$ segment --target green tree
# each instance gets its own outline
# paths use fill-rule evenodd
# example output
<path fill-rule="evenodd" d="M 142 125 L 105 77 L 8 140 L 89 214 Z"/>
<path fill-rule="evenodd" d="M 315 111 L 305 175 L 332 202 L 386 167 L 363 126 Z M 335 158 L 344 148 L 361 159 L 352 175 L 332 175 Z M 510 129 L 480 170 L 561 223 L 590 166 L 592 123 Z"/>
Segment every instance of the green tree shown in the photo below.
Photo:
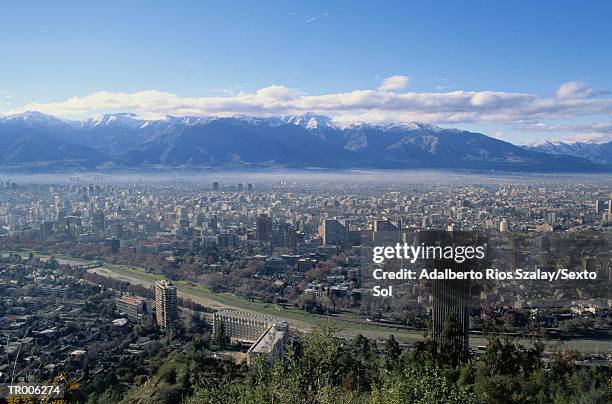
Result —
<path fill-rule="evenodd" d="M 377 387 L 373 389 L 369 402 L 372 404 L 393 404 L 416 403 L 420 404 L 441 403 L 470 403 L 475 401 L 472 393 L 468 387 L 459 387 L 454 383 L 446 378 L 444 374 L 440 368 L 429 365 L 417 367 L 410 367 L 406 369 L 400 374 L 388 377 L 380 388 Z"/>
<path fill-rule="evenodd" d="M 384 356 L 385 368 L 388 372 L 392 372 L 398 369 L 400 362 L 400 358 L 402 351 L 398 342 L 392 333 L 385 341 L 384 350 Z"/>
<path fill-rule="evenodd" d="M 218 323 L 215 327 L 213 334 L 212 341 L 214 345 L 221 349 L 224 349 L 228 347 L 230 342 L 230 338 L 226 335 L 224 322 L 220 319 Z"/>
<path fill-rule="evenodd" d="M 462 327 L 454 313 L 448 315 L 445 319 L 441 335 L 439 346 L 439 359 L 442 364 L 455 368 L 462 362 L 464 358 L 463 335 Z"/>

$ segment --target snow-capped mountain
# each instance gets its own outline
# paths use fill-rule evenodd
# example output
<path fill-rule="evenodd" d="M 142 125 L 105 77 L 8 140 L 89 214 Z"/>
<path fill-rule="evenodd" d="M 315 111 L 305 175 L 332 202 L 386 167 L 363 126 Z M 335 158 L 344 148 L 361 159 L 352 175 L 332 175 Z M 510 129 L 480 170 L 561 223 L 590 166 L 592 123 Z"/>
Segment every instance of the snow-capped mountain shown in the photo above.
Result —
<path fill-rule="evenodd" d="M 101 126 L 130 127 L 137 128 L 143 125 L 143 121 L 137 118 L 136 114 L 128 113 L 120 113 L 116 114 L 108 114 L 95 116 L 85 120 L 78 121 L 78 125 L 83 128 L 89 128 Z"/>
<path fill-rule="evenodd" d="M 69 126 L 74 122 L 61 119 L 54 116 L 35 111 L 25 111 L 27 112 L 18 113 L 4 116 L 0 116 L 0 124 L 21 124 L 28 127 L 62 127 Z"/>
<path fill-rule="evenodd" d="M 565 155 L 583 158 L 598 164 L 608 165 L 612 166 L 612 141 L 611 141 L 601 143 L 595 142 L 578 142 L 574 143 L 554 142 L 547 142 L 537 145 L 525 147 L 528 149 L 556 155 Z"/>
<path fill-rule="evenodd" d="M 301 126 L 307 129 L 319 129 L 327 127 L 335 127 L 332 123 L 331 118 L 325 116 L 317 115 L 311 113 L 307 113 L 302 115 L 286 116 L 279 118 L 282 123 L 297 125 Z"/>
<path fill-rule="evenodd" d="M 609 169 L 579 157 L 549 154 L 516 146 L 481 134 L 417 123 L 393 124 L 341 123 L 324 116 L 312 114 L 278 117 L 169 117 L 159 120 L 143 120 L 132 114 L 110 114 L 79 121 L 69 121 L 38 113 L 29 112 L 0 118 L 0 166 L 20 167 L 56 165 L 89 169 L 97 167 L 140 168 L 153 167 L 226 168 L 273 167 L 304 168 L 367 168 L 386 169 L 419 168 L 533 171 L 561 171 L 592 172 Z"/>

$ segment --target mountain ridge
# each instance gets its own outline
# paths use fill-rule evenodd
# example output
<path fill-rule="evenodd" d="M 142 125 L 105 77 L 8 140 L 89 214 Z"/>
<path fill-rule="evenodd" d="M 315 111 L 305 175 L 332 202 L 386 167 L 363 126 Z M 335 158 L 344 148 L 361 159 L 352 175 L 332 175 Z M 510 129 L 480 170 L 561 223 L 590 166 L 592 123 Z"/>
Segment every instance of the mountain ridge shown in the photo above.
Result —
<path fill-rule="evenodd" d="M 0 166 L 38 167 L 50 162 L 71 162 L 68 166 L 86 169 L 127 169 L 160 167 L 205 169 L 214 168 L 231 168 L 244 169 L 264 167 L 297 168 L 315 167 L 333 169 L 451 169 L 550 172 L 600 172 L 611 171 L 606 164 L 595 163 L 580 156 L 570 156 L 522 147 L 478 133 L 457 129 L 446 129 L 431 125 L 418 123 L 372 124 L 360 122 L 338 123 L 325 116 L 308 113 L 300 115 L 271 117 L 228 117 L 170 116 L 160 120 L 144 120 L 131 113 L 107 114 L 78 121 L 67 120 L 36 112 L 24 113 L 0 117 L 0 144 L 5 152 L 0 154 Z"/>
<path fill-rule="evenodd" d="M 525 146 L 526 149 L 557 155 L 566 155 L 584 158 L 595 163 L 612 166 L 612 140 L 605 142 L 576 142 L 572 143 L 560 142 L 546 142 L 541 144 L 529 146 Z"/>

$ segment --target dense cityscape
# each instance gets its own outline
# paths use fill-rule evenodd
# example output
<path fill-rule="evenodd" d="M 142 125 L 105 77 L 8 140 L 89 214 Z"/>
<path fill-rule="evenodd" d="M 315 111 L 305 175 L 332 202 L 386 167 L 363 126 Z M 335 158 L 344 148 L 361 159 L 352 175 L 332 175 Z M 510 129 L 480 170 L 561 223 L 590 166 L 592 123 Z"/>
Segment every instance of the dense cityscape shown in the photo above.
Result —
<path fill-rule="evenodd" d="M 2 382 L 62 382 L 73 399 L 92 402 L 136 400 L 148 384 L 160 401 L 173 402 L 179 397 L 197 402 L 216 402 L 205 395 L 221 393 L 194 380 L 194 374 L 234 374 L 239 381 L 260 365 L 268 369 L 293 363 L 296 348 L 321 334 L 345 344 L 368 344 L 367 354 L 380 360 L 370 371 L 370 380 L 359 388 L 373 400 L 377 389 L 387 388 L 378 373 L 391 372 L 383 363 L 409 361 L 432 350 L 455 368 L 485 361 L 497 343 L 535 354 L 545 363 L 563 360 L 576 369 L 607 369 L 595 395 L 608 398 L 612 331 L 610 314 L 612 190 L 606 178 L 526 179 L 508 177 L 446 178 L 436 173 L 422 173 L 422 180 L 391 180 L 363 174 L 360 182 L 348 175 L 265 175 L 243 182 L 241 176 L 222 176 L 212 180 L 178 178 L 147 181 L 137 177 L 117 179 L 88 175 L 59 178 L 54 184 L 7 178 L 0 187 L 0 266 L 2 298 L 1 350 L 6 359 L 0 368 Z M 392 298 L 373 297 L 371 246 L 399 242 L 416 243 L 420 236 L 432 232 L 485 234 L 493 252 L 488 265 L 495 267 L 567 267 L 596 272 L 597 280 L 553 283 L 489 282 L 471 285 L 457 317 L 444 319 L 437 308 L 445 302 L 431 282 L 395 282 Z M 187 353 L 202 363 L 197 371 L 169 369 L 163 364 Z M 442 353 L 449 329 L 454 333 L 455 351 Z M 474 388 L 459 385 L 457 395 Z M 455 386 L 457 376 L 443 376 Z"/>
<path fill-rule="evenodd" d="M 326 1 L 105 1 L 4 2 L 0 5 L 2 49 L 0 84 L 0 404 L 612 404 L 612 23 L 611 1 Z"/>

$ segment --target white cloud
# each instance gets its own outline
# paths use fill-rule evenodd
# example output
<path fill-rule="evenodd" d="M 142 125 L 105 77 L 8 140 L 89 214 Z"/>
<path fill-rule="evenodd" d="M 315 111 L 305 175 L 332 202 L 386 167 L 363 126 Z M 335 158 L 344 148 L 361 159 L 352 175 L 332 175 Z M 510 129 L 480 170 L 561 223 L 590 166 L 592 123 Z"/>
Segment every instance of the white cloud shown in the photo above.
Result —
<path fill-rule="evenodd" d="M 489 106 L 493 106 L 501 100 L 501 97 L 493 92 L 489 91 L 482 91 L 473 95 L 470 100 L 471 104 L 478 107 Z"/>
<path fill-rule="evenodd" d="M 555 125 L 539 122 L 533 125 L 523 127 L 522 129 L 545 132 L 579 132 L 602 133 L 612 134 L 612 121 L 599 121 L 597 122 L 570 124 L 561 124 Z"/>
<path fill-rule="evenodd" d="M 402 75 L 394 75 L 384 79 L 378 89 L 380 91 L 384 92 L 398 90 L 406 88 L 409 84 L 410 80 L 410 77 Z"/>
<path fill-rule="evenodd" d="M 574 143 L 578 142 L 589 143 L 603 143 L 612 141 L 612 121 L 603 121 L 599 122 L 555 125 L 539 122 L 535 124 L 521 127 L 522 130 L 540 132 L 569 133 L 566 135 L 549 137 L 543 140 L 530 142 L 530 144 L 540 144 L 545 142 L 560 143 L 558 142 L 569 143 Z"/>
<path fill-rule="evenodd" d="M 563 90 L 563 97 L 545 97 L 519 92 L 481 91 L 449 91 L 429 92 L 397 91 L 403 86 L 407 86 L 409 79 L 405 76 L 394 76 L 386 79 L 380 89 L 358 89 L 344 93 L 306 94 L 299 90 L 279 85 L 271 85 L 250 93 L 243 90 L 202 97 L 182 97 L 176 94 L 157 90 L 149 90 L 130 93 L 102 91 L 83 96 L 76 96 L 62 101 L 45 103 L 32 102 L 10 111 L 12 113 L 33 110 L 64 117 L 80 117 L 111 112 L 132 112 L 144 118 L 157 119 L 170 115 L 224 116 L 239 115 L 262 116 L 296 114 L 311 112 L 327 115 L 337 120 L 379 122 L 420 122 L 438 124 L 488 123 L 522 126 L 532 126 L 539 122 L 546 122 L 549 126 L 551 120 L 578 118 L 584 120 L 592 116 L 612 116 L 612 100 L 610 96 L 584 97 L 584 90 Z M 593 128 L 590 132 L 599 133 L 602 129 Z"/>
<path fill-rule="evenodd" d="M 586 83 L 578 81 L 568 81 L 570 82 L 563 83 L 558 89 L 556 93 L 557 97 L 561 98 L 580 97 L 589 97 L 593 95 L 593 91 Z"/>

